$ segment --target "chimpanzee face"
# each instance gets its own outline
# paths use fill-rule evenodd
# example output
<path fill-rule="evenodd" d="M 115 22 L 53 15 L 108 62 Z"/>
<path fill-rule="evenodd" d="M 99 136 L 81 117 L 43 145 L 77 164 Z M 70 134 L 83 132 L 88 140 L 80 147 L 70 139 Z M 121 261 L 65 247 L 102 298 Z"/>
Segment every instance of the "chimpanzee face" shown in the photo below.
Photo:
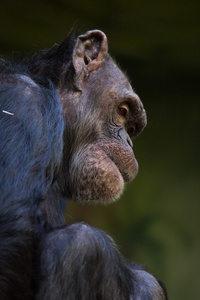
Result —
<path fill-rule="evenodd" d="M 65 141 L 71 137 L 71 153 L 67 173 L 68 186 L 67 190 L 71 190 L 71 196 L 77 200 L 110 202 L 118 198 L 122 191 L 125 183 L 135 178 L 138 171 L 138 164 L 133 152 L 132 138 L 138 135 L 146 125 L 146 114 L 142 104 L 139 98 L 134 92 L 127 78 L 115 63 L 107 52 L 107 42 L 105 34 L 97 32 L 89 32 L 79 38 L 74 50 L 73 65 L 75 70 L 74 83 L 75 89 L 60 91 L 67 131 L 65 135 Z"/>

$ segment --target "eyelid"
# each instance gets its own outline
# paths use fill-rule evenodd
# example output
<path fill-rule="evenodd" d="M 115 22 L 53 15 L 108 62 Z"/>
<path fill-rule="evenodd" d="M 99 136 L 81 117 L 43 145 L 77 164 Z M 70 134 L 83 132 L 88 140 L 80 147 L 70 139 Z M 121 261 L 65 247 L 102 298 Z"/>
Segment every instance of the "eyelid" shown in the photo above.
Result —
<path fill-rule="evenodd" d="M 129 107 L 126 103 L 122 103 L 124 104 L 119 105 L 118 109 L 120 114 L 125 118 L 129 112 Z M 124 110 L 124 115 L 123 113 Z"/>

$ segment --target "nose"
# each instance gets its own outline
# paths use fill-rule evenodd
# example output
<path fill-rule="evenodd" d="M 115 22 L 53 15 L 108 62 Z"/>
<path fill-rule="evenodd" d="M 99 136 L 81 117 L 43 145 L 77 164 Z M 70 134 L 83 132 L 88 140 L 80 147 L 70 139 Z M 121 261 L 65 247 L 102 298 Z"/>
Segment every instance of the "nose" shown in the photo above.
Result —
<path fill-rule="evenodd" d="M 127 137 L 127 142 L 132 149 L 133 145 L 133 144 L 131 139 L 129 135 Z"/>
<path fill-rule="evenodd" d="M 134 94 L 133 99 L 133 120 L 135 129 L 134 134 L 133 136 L 136 137 L 137 135 L 141 133 L 147 124 L 147 117 L 146 112 L 140 99 L 137 94 Z"/>
<path fill-rule="evenodd" d="M 129 135 L 126 131 L 125 129 L 121 129 L 119 132 L 119 135 L 122 140 L 124 144 L 130 146 L 132 149 L 133 145 L 132 141 Z"/>

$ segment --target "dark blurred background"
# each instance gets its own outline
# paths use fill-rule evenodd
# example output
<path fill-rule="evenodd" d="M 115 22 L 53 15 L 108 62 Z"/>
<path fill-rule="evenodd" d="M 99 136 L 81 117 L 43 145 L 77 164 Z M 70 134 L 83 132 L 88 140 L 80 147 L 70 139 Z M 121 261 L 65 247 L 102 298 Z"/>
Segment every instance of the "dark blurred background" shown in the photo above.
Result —
<path fill-rule="evenodd" d="M 20 54 L 30 53 L 41 48 L 50 46 L 61 41 L 72 28 L 81 33 L 91 29 L 101 29 L 107 34 L 109 42 L 109 50 L 112 55 L 129 75 L 133 86 L 142 99 L 148 115 L 148 126 L 142 134 L 134 143 L 134 150 L 140 166 L 139 173 L 135 181 L 127 185 L 126 190 L 119 202 L 106 207 L 92 206 L 81 206 L 74 203 L 69 203 L 67 211 L 67 221 L 72 222 L 83 220 L 108 232 L 115 240 L 120 250 L 126 257 L 128 261 L 133 260 L 138 263 L 147 265 L 151 271 L 166 284 L 170 299 L 191 299 L 196 300 L 200 298 L 200 258 L 200 161 L 199 157 L 200 151 L 199 133 L 200 119 L 199 113 L 200 105 L 199 89 L 200 55 L 200 1 L 172 0 L 153 1 L 135 0 L 68 1 L 62 0 L 35 1 L 21 0 L 0 0 L 0 51 L 3 56 L 15 57 Z"/>

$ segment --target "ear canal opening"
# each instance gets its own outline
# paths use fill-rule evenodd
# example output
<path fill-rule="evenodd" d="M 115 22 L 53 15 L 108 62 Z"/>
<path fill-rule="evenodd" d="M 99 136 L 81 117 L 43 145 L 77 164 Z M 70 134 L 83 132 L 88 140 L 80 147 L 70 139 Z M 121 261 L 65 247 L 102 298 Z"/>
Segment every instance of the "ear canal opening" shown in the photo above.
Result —
<path fill-rule="evenodd" d="M 90 61 L 89 57 L 86 55 L 84 57 L 84 61 L 85 65 L 88 65 Z"/>

